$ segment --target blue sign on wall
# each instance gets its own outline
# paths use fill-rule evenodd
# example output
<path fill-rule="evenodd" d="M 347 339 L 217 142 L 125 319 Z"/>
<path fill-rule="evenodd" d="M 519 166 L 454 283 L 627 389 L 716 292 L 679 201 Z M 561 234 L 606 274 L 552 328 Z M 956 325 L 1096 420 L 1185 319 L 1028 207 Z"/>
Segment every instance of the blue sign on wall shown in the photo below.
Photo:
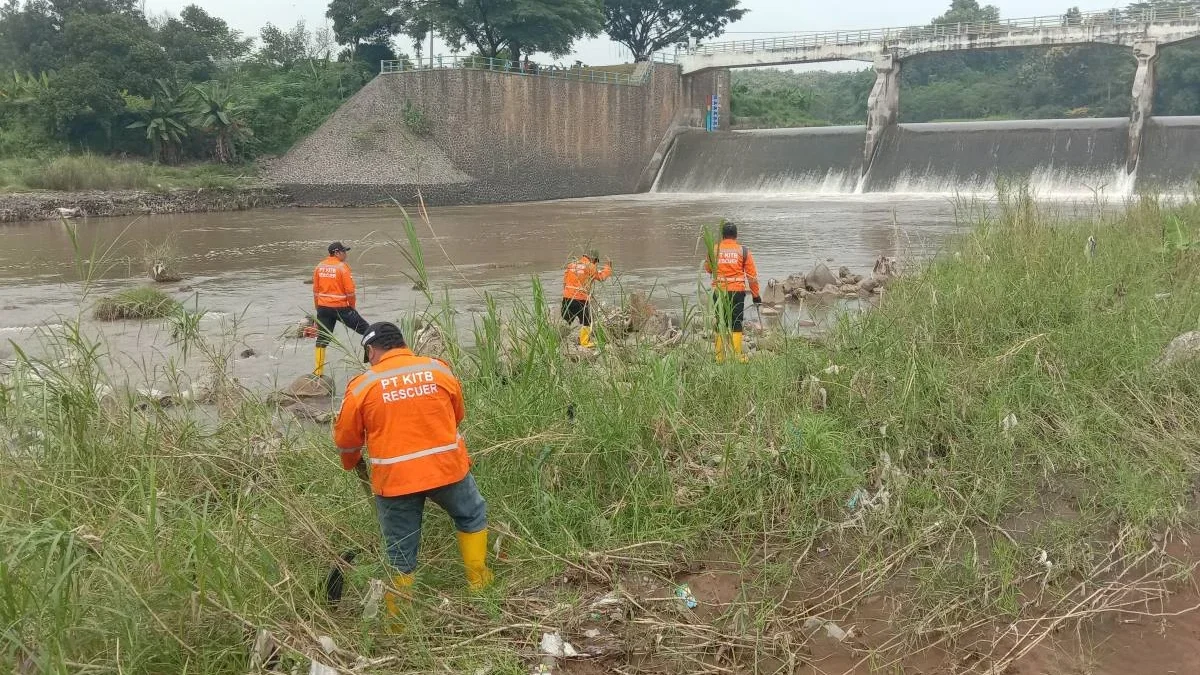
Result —
<path fill-rule="evenodd" d="M 719 127 L 720 114 L 719 111 L 719 95 L 712 94 L 710 108 L 706 115 L 706 127 L 708 131 L 716 131 Z"/>

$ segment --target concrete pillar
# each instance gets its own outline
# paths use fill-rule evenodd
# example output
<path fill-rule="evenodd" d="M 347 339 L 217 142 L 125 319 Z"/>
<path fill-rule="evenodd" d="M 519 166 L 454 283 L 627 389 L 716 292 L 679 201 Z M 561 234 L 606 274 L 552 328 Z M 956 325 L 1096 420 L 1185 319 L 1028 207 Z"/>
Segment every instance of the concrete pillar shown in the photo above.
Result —
<path fill-rule="evenodd" d="M 866 172 L 870 166 L 878 143 L 885 131 L 897 122 L 899 109 L 899 79 L 901 62 L 890 54 L 884 54 L 876 57 L 874 65 L 877 74 L 877 78 L 868 99 L 868 107 L 864 156 L 862 171 Z"/>
<path fill-rule="evenodd" d="M 1129 131 L 1129 141 L 1127 153 L 1127 173 L 1132 173 L 1138 164 L 1145 126 L 1152 115 L 1155 90 L 1155 70 L 1157 58 L 1157 43 L 1150 41 L 1143 41 L 1134 43 L 1133 49 L 1137 64 L 1133 82 Z"/>

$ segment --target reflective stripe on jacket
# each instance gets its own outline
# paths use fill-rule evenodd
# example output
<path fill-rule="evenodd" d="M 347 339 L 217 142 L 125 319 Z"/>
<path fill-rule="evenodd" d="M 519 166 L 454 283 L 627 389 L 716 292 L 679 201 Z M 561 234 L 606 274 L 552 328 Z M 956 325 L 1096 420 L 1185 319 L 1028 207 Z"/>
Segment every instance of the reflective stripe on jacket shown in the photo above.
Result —
<path fill-rule="evenodd" d="M 720 242 L 715 253 L 717 268 L 712 281 L 712 287 L 719 290 L 733 292 L 750 291 L 753 297 L 760 296 L 760 290 L 756 267 L 753 257 L 745 246 L 741 246 L 735 239 L 725 239 Z M 706 259 L 704 269 L 711 274 L 713 272 L 710 262 Z"/>
<path fill-rule="evenodd" d="M 314 305 L 324 307 L 335 308 L 354 307 L 356 303 L 356 289 L 349 266 L 343 261 L 334 256 L 329 256 L 318 264 L 313 273 L 313 283 Z"/>
<path fill-rule="evenodd" d="M 365 444 L 371 467 L 372 488 L 376 494 L 388 497 L 417 493 L 455 483 L 465 477 L 470 466 L 466 445 L 456 428 L 465 416 L 461 385 L 447 365 L 438 360 L 414 355 L 408 348 L 389 350 L 378 363 L 348 383 L 341 409 L 334 426 L 334 441 L 340 452 L 343 469 L 352 470 L 361 457 L 361 450 Z"/>
<path fill-rule="evenodd" d="M 563 298 L 573 300 L 588 301 L 590 297 L 592 284 L 596 281 L 603 281 L 611 277 L 611 266 L 606 264 L 602 270 L 598 268 L 595 261 L 591 261 L 586 255 L 578 260 L 570 263 L 566 267 L 563 283 Z"/>

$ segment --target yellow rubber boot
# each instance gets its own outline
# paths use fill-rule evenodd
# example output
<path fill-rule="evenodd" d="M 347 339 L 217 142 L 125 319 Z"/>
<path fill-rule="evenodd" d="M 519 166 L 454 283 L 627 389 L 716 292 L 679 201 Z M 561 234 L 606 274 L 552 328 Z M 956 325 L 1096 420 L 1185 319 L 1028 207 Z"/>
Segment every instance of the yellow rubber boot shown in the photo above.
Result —
<path fill-rule="evenodd" d="M 586 348 L 590 348 L 594 346 L 591 340 L 591 328 L 588 326 L 582 326 L 579 337 L 579 346 Z"/>
<path fill-rule="evenodd" d="M 725 359 L 724 346 L 724 336 L 718 331 L 715 336 L 715 357 L 717 363 L 723 363 Z"/>
<path fill-rule="evenodd" d="M 739 362 L 745 363 L 748 361 L 748 357 L 743 353 L 743 334 L 740 332 L 732 332 L 731 337 L 732 349 Z"/>
<path fill-rule="evenodd" d="M 414 583 L 414 578 L 412 574 L 400 573 L 392 576 L 392 585 L 396 590 L 387 590 L 384 595 L 384 601 L 388 619 L 388 631 L 394 634 L 403 632 L 403 626 L 400 622 L 400 615 L 403 607 L 411 601 L 412 595 L 411 589 Z"/>
<path fill-rule="evenodd" d="M 466 577 L 469 588 L 473 591 L 483 590 L 491 584 L 494 578 L 492 571 L 486 565 L 487 545 L 487 532 L 486 528 L 477 532 L 469 533 L 457 532 L 457 539 L 465 570 Z"/>
<path fill-rule="evenodd" d="M 326 347 L 315 347 L 315 367 L 313 373 L 318 378 L 322 377 L 326 361 Z"/>

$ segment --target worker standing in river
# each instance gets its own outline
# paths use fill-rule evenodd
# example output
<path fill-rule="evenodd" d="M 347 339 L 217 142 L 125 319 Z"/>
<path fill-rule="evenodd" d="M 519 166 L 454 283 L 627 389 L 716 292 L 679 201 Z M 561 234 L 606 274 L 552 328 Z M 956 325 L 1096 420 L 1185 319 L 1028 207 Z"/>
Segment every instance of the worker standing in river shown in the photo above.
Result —
<path fill-rule="evenodd" d="M 581 324 L 579 343 L 581 347 L 592 347 L 590 300 L 592 286 L 595 281 L 603 281 L 609 278 L 612 272 L 611 263 L 606 263 L 602 268 L 598 267 L 599 257 L 598 252 L 592 251 L 567 265 L 564 274 L 561 314 L 564 321 L 569 325 L 577 318 Z"/>
<path fill-rule="evenodd" d="M 703 268 L 712 275 L 713 300 L 716 306 L 718 321 L 715 336 L 716 361 L 723 362 L 725 357 L 724 336 L 728 331 L 733 353 L 742 363 L 747 360 L 742 348 L 745 297 L 749 290 L 755 305 L 761 304 L 760 290 L 755 262 L 748 248 L 737 242 L 738 231 L 735 224 L 722 220 L 721 233 L 722 239 L 706 260 Z"/>
<path fill-rule="evenodd" d="M 413 583 L 425 501 L 430 498 L 450 515 L 457 530 L 457 540 L 470 589 L 481 590 L 490 584 L 494 576 L 486 564 L 487 534 L 486 504 L 472 475 L 465 441 L 457 430 L 465 415 L 462 387 L 447 364 L 437 359 L 417 356 L 407 347 L 402 331 L 394 323 L 382 322 L 370 325 L 361 341 L 370 370 L 349 381 L 333 433 L 344 470 L 354 470 L 362 460 L 362 448 L 366 447 L 370 469 L 370 480 L 389 561 L 395 572 L 392 590 L 385 597 L 385 605 L 394 618 Z"/>
<path fill-rule="evenodd" d="M 328 245 L 328 256 L 317 265 L 313 274 L 313 291 L 318 331 L 316 339 L 314 376 L 322 377 L 326 360 L 326 348 L 331 340 L 336 323 L 340 321 L 360 335 L 364 334 L 369 324 L 356 310 L 356 289 L 350 268 L 346 262 L 349 247 L 338 241 Z"/>

